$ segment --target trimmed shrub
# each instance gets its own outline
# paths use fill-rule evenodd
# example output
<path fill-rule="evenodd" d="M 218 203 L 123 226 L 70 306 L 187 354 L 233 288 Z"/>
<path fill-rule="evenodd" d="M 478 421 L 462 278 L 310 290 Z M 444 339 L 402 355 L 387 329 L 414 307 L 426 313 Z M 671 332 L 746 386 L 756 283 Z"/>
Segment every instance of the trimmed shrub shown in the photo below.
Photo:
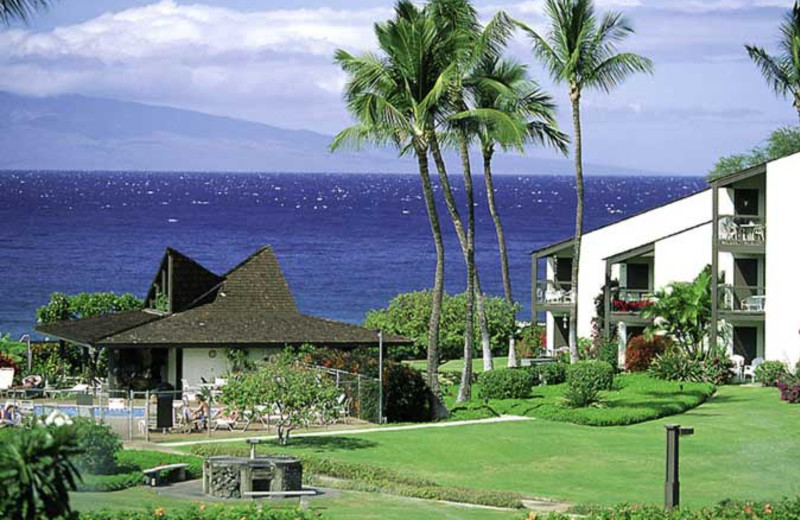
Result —
<path fill-rule="evenodd" d="M 259 504 L 235 505 L 230 504 L 209 506 L 203 505 L 196 505 L 184 507 L 156 508 L 150 511 L 112 511 L 106 510 L 81 512 L 75 517 L 79 520 L 150 520 L 157 518 L 164 520 L 238 520 L 242 519 L 255 520 L 308 520 L 322 518 L 319 513 L 297 509 L 281 508 L 272 508 Z"/>
<path fill-rule="evenodd" d="M 578 362 L 570 366 L 567 372 L 567 389 L 565 393 L 565 398 L 569 406 L 578 408 L 587 406 L 597 401 L 600 390 L 608 390 L 613 386 L 614 372 L 612 366 L 605 362 L 601 361 L 588 360 Z"/>
<path fill-rule="evenodd" d="M 580 511 L 584 516 L 585 520 L 736 520 L 757 520 L 761 519 L 780 520 L 795 520 L 800 518 L 800 498 L 785 498 L 776 502 L 752 502 L 725 500 L 714 506 L 696 510 L 684 508 L 674 511 L 667 511 L 660 507 L 622 504 L 610 509 L 602 508 L 576 508 L 575 512 Z M 543 517 L 542 520 L 571 520 L 572 516 L 567 514 L 555 513 Z"/>
<path fill-rule="evenodd" d="M 78 443 L 81 453 L 75 457 L 75 461 L 81 472 L 96 475 L 109 475 L 116 472 L 117 467 L 116 454 L 122 450 L 122 444 L 118 436 L 105 424 L 95 424 L 92 419 L 82 418 L 76 418 L 73 420 L 78 438 Z"/>
<path fill-rule="evenodd" d="M 538 381 L 534 378 L 534 374 L 530 370 L 512 369 L 499 369 L 481 373 L 479 377 L 480 389 L 481 396 L 493 399 L 524 399 L 530 397 L 532 387 L 536 385 Z"/>
<path fill-rule="evenodd" d="M 625 369 L 630 372 L 642 372 L 647 371 L 654 359 L 658 356 L 666 352 L 671 344 L 669 340 L 656 336 L 649 340 L 644 336 L 636 336 L 631 339 L 626 347 L 625 356 Z"/>
<path fill-rule="evenodd" d="M 384 413 L 388 422 L 425 422 L 433 419 L 432 401 L 432 394 L 421 372 L 407 365 L 395 362 L 389 362 L 384 369 L 384 396 L 385 408 Z"/>
<path fill-rule="evenodd" d="M 603 341 L 598 348 L 597 360 L 606 362 L 614 368 L 615 372 L 618 371 L 619 365 L 619 357 L 618 353 L 619 349 L 618 345 L 616 341 Z"/>
<path fill-rule="evenodd" d="M 567 369 L 570 365 L 565 362 L 558 362 L 554 363 L 545 363 L 536 366 L 540 379 L 541 384 L 546 385 L 555 385 L 565 383 L 567 376 Z"/>
<path fill-rule="evenodd" d="M 764 361 L 757 366 L 754 373 L 755 377 L 755 380 L 765 386 L 773 387 L 777 386 L 778 381 L 780 377 L 786 374 L 787 370 L 785 364 L 779 361 Z"/>

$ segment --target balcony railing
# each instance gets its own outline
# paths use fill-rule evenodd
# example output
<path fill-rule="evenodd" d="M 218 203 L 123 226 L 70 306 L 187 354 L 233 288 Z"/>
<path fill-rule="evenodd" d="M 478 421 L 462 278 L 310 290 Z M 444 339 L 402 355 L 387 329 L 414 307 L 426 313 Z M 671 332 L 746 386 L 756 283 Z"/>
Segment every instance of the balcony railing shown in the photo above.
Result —
<path fill-rule="evenodd" d="M 633 289 L 621 288 L 612 296 L 611 303 L 611 311 L 616 312 L 637 313 L 648 306 L 652 305 L 651 294 L 652 290 Z"/>
<path fill-rule="evenodd" d="M 763 218 L 756 216 L 736 216 L 727 215 L 719 217 L 719 240 L 721 244 L 730 245 L 764 245 L 766 241 L 766 224 Z"/>
<path fill-rule="evenodd" d="M 760 313 L 765 311 L 766 297 L 764 287 L 760 286 L 743 286 L 721 285 L 719 289 L 720 306 L 720 310 L 733 312 Z"/>
<path fill-rule="evenodd" d="M 537 283 L 536 292 L 537 304 L 548 305 L 570 305 L 573 301 L 573 296 L 570 283 L 556 282 L 548 280 L 539 280 Z"/>

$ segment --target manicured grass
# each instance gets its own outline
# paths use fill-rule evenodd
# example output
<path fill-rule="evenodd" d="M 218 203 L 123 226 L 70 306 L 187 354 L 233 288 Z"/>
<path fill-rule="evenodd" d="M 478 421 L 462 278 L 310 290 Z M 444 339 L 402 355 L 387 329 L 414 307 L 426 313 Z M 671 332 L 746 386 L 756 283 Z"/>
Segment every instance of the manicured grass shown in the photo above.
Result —
<path fill-rule="evenodd" d="M 580 504 L 610 505 L 621 502 L 660 504 L 663 500 L 665 423 L 675 423 L 695 427 L 696 435 L 682 439 L 681 454 L 682 503 L 688 506 L 706 506 L 727 498 L 770 500 L 800 494 L 800 441 L 800 407 L 779 401 L 777 389 L 727 386 L 720 388 L 717 395 L 701 406 L 681 415 L 630 426 L 600 428 L 543 420 L 402 431 L 388 431 L 335 437 L 297 438 L 287 449 L 271 445 L 261 451 L 286 451 L 381 466 L 444 485 L 519 492 L 534 496 L 566 500 Z"/>
<path fill-rule="evenodd" d="M 522 415 L 544 419 L 596 426 L 612 426 L 633 424 L 676 414 L 698 406 L 713 394 L 713 385 L 702 383 L 682 383 L 665 381 L 652 378 L 644 374 L 623 374 L 616 377 L 614 390 L 601 392 L 601 402 L 594 406 L 583 408 L 569 408 L 562 402 L 566 384 L 534 387 L 531 399 L 489 400 L 487 404 L 477 398 L 467 405 L 454 405 L 458 388 L 448 388 L 445 403 L 452 411 L 453 419 L 470 419 L 503 415 Z M 474 390 L 480 396 L 480 385 L 475 385 Z"/>
<path fill-rule="evenodd" d="M 309 504 L 312 510 L 320 512 L 327 520 L 404 520 L 410 518 L 426 520 L 451 519 L 480 520 L 510 520 L 522 517 L 520 513 L 514 512 L 469 508 L 428 501 L 423 501 L 370 493 L 342 492 L 342 497 L 313 500 Z M 159 507 L 171 509 L 184 507 L 192 502 L 188 500 L 174 498 L 157 494 L 152 488 L 139 487 L 121 491 L 105 493 L 72 493 L 71 498 L 72 507 L 78 511 L 103 510 L 149 510 Z M 296 507 L 296 501 L 272 503 L 270 507 Z"/>
<path fill-rule="evenodd" d="M 445 362 L 439 368 L 439 372 L 460 373 L 463 366 L 463 359 L 458 359 Z M 427 362 L 424 360 L 414 360 L 405 362 L 414 368 L 424 372 L 427 368 Z M 493 359 L 495 368 L 507 368 L 508 357 L 494 357 Z M 473 359 L 473 370 L 475 373 L 479 373 L 483 371 L 483 361 L 481 357 L 477 357 Z"/>

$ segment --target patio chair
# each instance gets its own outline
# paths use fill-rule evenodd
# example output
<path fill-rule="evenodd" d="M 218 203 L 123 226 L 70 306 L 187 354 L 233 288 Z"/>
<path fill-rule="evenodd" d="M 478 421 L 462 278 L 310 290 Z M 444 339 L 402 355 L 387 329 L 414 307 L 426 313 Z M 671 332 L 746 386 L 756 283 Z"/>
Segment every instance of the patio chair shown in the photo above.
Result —
<path fill-rule="evenodd" d="M 744 379 L 743 373 L 745 358 L 740 355 L 735 354 L 730 356 L 731 361 L 733 362 L 733 366 L 731 370 L 739 381 Z"/>
<path fill-rule="evenodd" d="M 343 392 L 337 400 L 338 411 L 342 421 L 344 424 L 348 424 L 350 417 L 350 411 L 352 400 L 348 398 Z"/>
<path fill-rule="evenodd" d="M 760 364 L 765 360 L 759 357 L 752 360 L 750 365 L 743 366 L 743 380 L 747 381 L 746 380 L 749 376 L 754 383 L 755 377 L 755 370 L 759 364 Z"/>
<path fill-rule="evenodd" d="M 13 381 L 15 373 L 14 368 L 6 367 L 0 369 L 0 390 L 5 391 L 10 389 L 13 385 Z"/>

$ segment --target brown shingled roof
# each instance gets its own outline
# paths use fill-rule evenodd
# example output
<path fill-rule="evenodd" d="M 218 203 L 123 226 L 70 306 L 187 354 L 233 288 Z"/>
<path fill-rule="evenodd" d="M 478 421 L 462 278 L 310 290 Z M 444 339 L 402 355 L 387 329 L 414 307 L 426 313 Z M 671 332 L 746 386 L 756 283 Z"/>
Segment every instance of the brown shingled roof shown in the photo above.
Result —
<path fill-rule="evenodd" d="M 111 347 L 162 346 L 198 347 L 203 346 L 278 346 L 308 343 L 320 346 L 343 346 L 374 345 L 377 341 L 376 332 L 362 327 L 301 314 L 298 309 L 272 248 L 267 245 L 222 276 L 218 276 L 177 251 L 168 249 L 152 287 L 150 300 L 155 297 L 155 286 L 162 283 L 161 274 L 171 255 L 173 264 L 172 297 L 174 313 L 156 314 L 146 311 L 116 314 L 103 317 L 61 322 L 37 327 L 40 332 L 80 343 Z M 386 344 L 410 344 L 411 340 L 397 336 L 383 336 Z"/>

